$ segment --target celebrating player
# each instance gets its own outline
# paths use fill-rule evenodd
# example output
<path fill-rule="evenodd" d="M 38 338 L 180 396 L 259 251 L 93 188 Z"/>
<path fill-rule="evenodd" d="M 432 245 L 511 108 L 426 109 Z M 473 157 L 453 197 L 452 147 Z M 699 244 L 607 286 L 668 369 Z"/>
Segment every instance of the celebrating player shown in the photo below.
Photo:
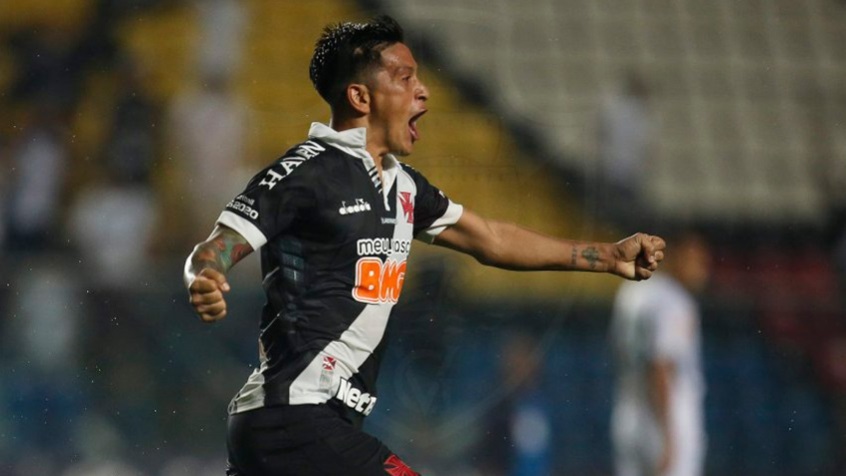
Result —
<path fill-rule="evenodd" d="M 406 272 L 406 262 L 413 238 L 467 253 L 486 265 L 517 270 L 575 270 L 607 272 L 633 280 L 648 279 L 663 258 L 664 240 L 641 232 L 616 243 L 595 243 L 553 239 L 511 224 L 485 219 L 455 203 L 427 181 L 422 174 L 396 159 L 410 154 L 421 136 L 418 122 L 425 113 L 429 92 L 418 76 L 417 62 L 403 40 L 403 29 L 390 17 L 382 16 L 365 23 L 345 23 L 327 27 L 315 46 L 309 77 L 332 111 L 330 124 L 313 123 L 307 139 L 257 174 L 221 214 L 209 239 L 197 245 L 186 262 L 184 278 L 194 307 L 203 322 L 216 322 L 226 315 L 227 270 L 251 252 L 261 249 L 263 284 L 267 300 L 260 319 L 260 365 L 230 403 L 227 440 L 231 475 L 417 475 L 380 441 L 361 430 L 362 421 L 377 405 L 375 382 L 383 347 L 382 340 L 392 307 L 400 296 Z"/>

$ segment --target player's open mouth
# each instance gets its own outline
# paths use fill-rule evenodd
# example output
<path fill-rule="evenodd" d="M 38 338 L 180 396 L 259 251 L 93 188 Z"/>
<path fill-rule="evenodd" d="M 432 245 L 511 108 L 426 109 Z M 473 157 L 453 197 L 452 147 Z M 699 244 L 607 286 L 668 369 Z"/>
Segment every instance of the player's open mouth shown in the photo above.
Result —
<path fill-rule="evenodd" d="M 411 136 L 413 142 L 419 140 L 420 136 L 419 131 L 417 128 L 417 122 L 428 110 L 423 110 L 412 117 L 409 121 L 409 129 Z"/>

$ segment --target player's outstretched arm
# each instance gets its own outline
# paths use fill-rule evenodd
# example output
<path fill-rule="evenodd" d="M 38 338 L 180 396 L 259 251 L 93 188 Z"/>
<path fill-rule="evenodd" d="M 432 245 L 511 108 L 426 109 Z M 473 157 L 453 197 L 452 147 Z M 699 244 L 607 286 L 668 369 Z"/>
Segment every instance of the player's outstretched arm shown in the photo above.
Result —
<path fill-rule="evenodd" d="M 488 220 L 466 209 L 457 223 L 440 233 L 435 240 L 436 244 L 460 251 L 475 257 L 482 264 L 513 270 L 566 270 L 608 272 L 628 279 L 637 280 L 649 278 L 664 258 L 665 241 L 657 236 L 639 233 L 614 243 L 586 242 L 553 238 L 509 223 Z"/>
<path fill-rule="evenodd" d="M 197 244 L 185 263 L 184 276 L 184 281 L 190 295 L 190 302 L 201 320 L 205 322 L 215 322 L 226 316 L 227 307 L 223 294 L 229 291 L 230 287 L 226 279 L 226 273 L 234 265 L 253 251 L 245 238 L 237 232 L 227 227 L 218 225 L 206 241 Z"/>

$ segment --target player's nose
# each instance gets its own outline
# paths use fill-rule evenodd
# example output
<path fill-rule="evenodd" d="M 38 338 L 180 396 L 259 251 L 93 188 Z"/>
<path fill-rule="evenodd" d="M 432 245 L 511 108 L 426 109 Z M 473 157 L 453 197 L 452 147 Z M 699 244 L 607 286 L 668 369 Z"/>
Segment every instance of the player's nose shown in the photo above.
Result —
<path fill-rule="evenodd" d="M 428 100 L 430 94 L 428 89 L 426 85 L 420 82 L 416 94 L 415 99 L 424 102 Z"/>

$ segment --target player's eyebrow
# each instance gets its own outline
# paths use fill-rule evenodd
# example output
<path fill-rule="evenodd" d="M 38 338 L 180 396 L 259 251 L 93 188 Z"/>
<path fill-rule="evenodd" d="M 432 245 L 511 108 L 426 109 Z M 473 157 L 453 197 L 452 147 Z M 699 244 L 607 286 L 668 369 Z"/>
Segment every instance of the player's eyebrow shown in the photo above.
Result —
<path fill-rule="evenodd" d="M 410 74 L 414 74 L 415 68 L 411 66 L 399 66 L 399 67 L 395 69 L 394 75 L 402 75 L 407 73 Z"/>

